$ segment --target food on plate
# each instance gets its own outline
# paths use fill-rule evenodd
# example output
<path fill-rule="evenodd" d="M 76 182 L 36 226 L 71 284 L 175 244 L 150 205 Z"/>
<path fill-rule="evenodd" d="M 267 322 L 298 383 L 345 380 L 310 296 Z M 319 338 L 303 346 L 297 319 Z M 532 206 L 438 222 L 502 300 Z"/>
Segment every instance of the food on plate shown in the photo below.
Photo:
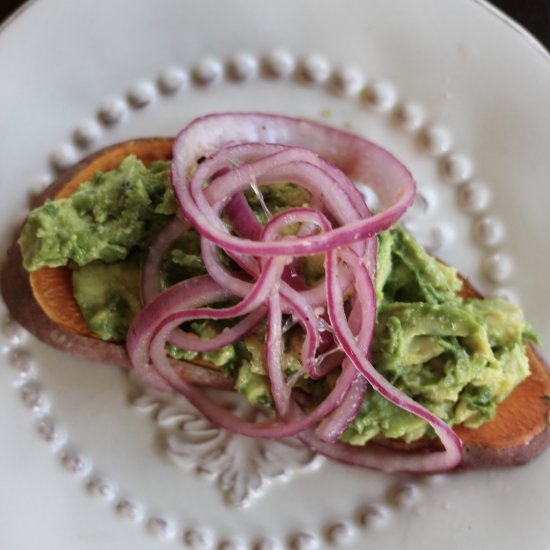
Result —
<path fill-rule="evenodd" d="M 208 418 L 222 427 L 252 437 L 277 438 L 295 436 L 320 453 L 347 463 L 389 471 L 432 471 L 524 463 L 541 452 L 550 441 L 548 426 L 550 376 L 534 345 L 538 339 L 517 306 L 498 299 L 484 300 L 455 269 L 430 256 L 397 221 L 414 199 L 415 184 L 408 170 L 387 151 L 358 136 L 314 122 L 280 116 L 249 113 L 229 113 L 202 117 L 190 123 L 174 140 L 161 138 L 135 140 L 109 147 L 83 160 L 45 191 L 10 250 L 3 272 L 2 292 L 13 316 L 47 344 L 77 355 L 134 369 L 145 384 L 183 394 Z M 264 411 L 265 421 L 249 422 L 228 411 L 203 390 L 203 386 L 238 391 Z M 368 183 L 381 204 L 377 211 L 370 211 L 353 181 Z"/>

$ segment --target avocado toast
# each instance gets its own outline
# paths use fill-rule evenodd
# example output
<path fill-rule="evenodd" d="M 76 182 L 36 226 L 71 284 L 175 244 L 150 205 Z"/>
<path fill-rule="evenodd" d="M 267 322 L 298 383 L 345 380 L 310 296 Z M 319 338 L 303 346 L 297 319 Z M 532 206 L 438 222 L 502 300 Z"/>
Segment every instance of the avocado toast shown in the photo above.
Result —
<path fill-rule="evenodd" d="M 474 467 L 520 464 L 539 454 L 549 442 L 547 419 L 550 384 L 546 367 L 530 340 L 532 335 L 515 308 L 505 303 L 489 302 L 491 310 L 482 314 L 477 292 L 453 270 L 426 256 L 405 231 L 394 229 L 379 236 L 377 291 L 379 304 L 377 336 L 372 347 L 374 365 L 377 359 L 386 376 L 399 380 L 418 394 L 441 394 L 443 385 L 449 394 L 455 393 L 451 411 L 438 411 L 455 425 L 454 429 L 464 443 L 462 467 Z M 102 339 L 91 329 L 74 297 L 72 272 L 68 267 L 43 267 L 28 274 L 23 268 L 19 244 L 14 242 L 3 271 L 2 288 L 4 298 L 14 318 L 46 343 L 73 354 L 125 367 L 131 366 L 124 346 L 114 338 Z M 374 397 L 364 400 L 364 408 L 342 437 L 348 443 L 363 445 L 369 441 L 406 450 L 421 447 L 429 449 L 437 444 L 429 430 L 415 419 L 396 419 L 400 415 Z M 248 334 L 244 358 L 239 365 L 216 364 L 215 357 L 184 356 L 197 368 L 177 367 L 179 376 L 193 383 L 226 388 L 235 386 L 256 404 L 271 407 L 262 378 L 261 357 L 255 357 L 253 337 Z M 170 158 L 172 141 L 167 139 L 134 140 L 105 149 L 86 159 L 60 178 L 40 199 L 71 196 L 81 184 L 92 179 L 95 172 L 115 170 L 132 153 L 146 164 Z M 429 324 L 435 311 L 440 312 L 445 323 L 419 338 L 409 340 L 409 348 L 399 350 L 410 358 L 413 350 L 419 357 L 409 363 L 412 369 L 403 371 L 402 356 L 397 367 L 395 350 L 407 340 L 403 320 L 417 319 L 412 324 Z M 517 355 L 524 344 L 526 354 L 503 374 L 502 364 L 512 364 L 508 359 L 496 366 L 495 354 Z M 317 399 L 316 392 L 328 391 L 321 386 L 332 383 L 328 377 L 316 384 L 305 381 L 301 390 L 312 399 Z M 447 374 L 430 383 L 417 367 L 431 362 L 434 372 L 446 369 Z M 318 262 L 310 261 L 301 266 L 301 276 L 313 280 L 321 275 Z M 479 338 L 484 329 L 475 320 L 481 316 L 493 322 L 491 338 Z M 508 330 L 493 321 L 498 317 L 516 319 L 515 328 Z M 501 369 L 493 385 L 478 383 L 488 370 L 494 374 Z M 469 378 L 456 382 L 459 365 L 470 371 Z M 191 265 L 189 250 L 183 250 L 183 265 Z M 286 347 L 292 347 L 288 340 L 301 335 L 289 330 Z M 375 422 L 372 411 L 386 418 L 386 422 Z M 298 354 L 288 353 L 288 368 L 292 371 L 292 361 Z M 387 327 L 397 323 L 401 326 L 388 334 Z M 412 258 L 416 258 L 415 268 L 406 268 Z M 460 331 L 460 321 L 469 326 Z M 416 281 L 408 280 L 413 271 Z M 248 199 L 252 204 L 256 200 L 253 195 Z M 461 296 L 459 305 L 453 296 Z M 419 291 L 423 296 L 410 297 Z"/>

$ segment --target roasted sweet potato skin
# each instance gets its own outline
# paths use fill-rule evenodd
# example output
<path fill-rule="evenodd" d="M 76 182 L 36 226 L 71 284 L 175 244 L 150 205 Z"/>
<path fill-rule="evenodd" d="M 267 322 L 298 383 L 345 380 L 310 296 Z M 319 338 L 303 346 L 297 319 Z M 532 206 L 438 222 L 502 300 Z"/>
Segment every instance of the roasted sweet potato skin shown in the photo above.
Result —
<path fill-rule="evenodd" d="M 31 287 L 29 275 L 22 266 L 22 258 L 19 246 L 16 241 L 9 249 L 3 268 L 1 285 L 2 295 L 12 317 L 25 328 L 40 340 L 53 347 L 76 356 L 118 366 L 124 368 L 130 368 L 130 363 L 125 348 L 116 344 L 100 340 L 92 336 L 87 336 L 64 327 L 51 320 L 45 313 L 36 300 Z"/>
<path fill-rule="evenodd" d="M 70 272 L 65 268 L 44 268 L 30 275 L 23 268 L 20 248 L 17 242 L 19 231 L 8 251 L 2 270 L 1 291 L 12 317 L 39 339 L 52 347 L 76 356 L 129 369 L 130 363 L 124 346 L 100 340 L 92 334 L 83 319 L 72 294 Z M 533 344 L 526 343 L 532 375 L 516 388 L 510 397 L 498 406 L 495 419 L 474 430 L 458 426 L 455 430 L 464 443 L 463 460 L 460 469 L 468 469 L 518 465 L 526 463 L 543 452 L 550 443 L 550 374 L 549 367 Z M 172 138 L 151 138 L 124 142 L 101 150 L 85 159 L 66 172 L 34 201 L 33 207 L 39 206 L 47 199 L 70 195 L 82 183 L 90 179 L 95 171 L 113 169 L 129 154 L 134 153 L 147 164 L 154 160 L 171 158 Z M 182 376 L 192 382 L 207 383 L 211 379 L 202 377 L 200 369 L 196 372 L 181 372 Z M 464 280 L 463 296 L 477 298 L 482 297 L 468 281 Z M 405 451 L 407 446 L 386 442 Z M 229 379 L 224 387 L 231 385 Z"/>

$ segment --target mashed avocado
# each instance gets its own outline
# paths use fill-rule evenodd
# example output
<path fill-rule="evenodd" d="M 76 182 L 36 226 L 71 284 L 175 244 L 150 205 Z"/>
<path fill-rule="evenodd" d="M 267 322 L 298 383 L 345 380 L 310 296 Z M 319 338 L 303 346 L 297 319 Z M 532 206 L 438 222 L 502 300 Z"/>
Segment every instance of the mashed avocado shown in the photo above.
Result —
<path fill-rule="evenodd" d="M 174 358 L 187 361 L 200 360 L 211 364 L 217 367 L 223 367 L 226 371 L 228 375 L 233 375 L 236 364 L 241 362 L 237 355 L 236 346 L 230 344 L 214 351 L 208 352 L 198 352 L 181 349 L 169 344 L 167 350 L 168 354 Z M 223 330 L 224 323 L 207 320 L 199 320 L 188 323 L 184 330 L 195 334 L 202 339 L 209 339 L 213 337 Z"/>
<path fill-rule="evenodd" d="M 371 351 L 371 359 L 376 368 L 396 386 L 450 424 L 463 424 L 474 429 L 495 416 L 496 406 L 530 373 L 523 342 L 535 338 L 518 307 L 502 300 L 465 299 L 457 296 L 463 284 L 456 271 L 433 258 L 402 228 L 397 227 L 379 234 L 376 288 L 377 302 L 377 320 Z M 105 340 L 124 341 L 131 320 L 142 307 L 139 292 L 139 282 L 144 252 L 152 238 L 176 211 L 176 204 L 167 177 L 168 162 L 158 162 L 147 168 L 131 155 L 114 171 L 96 174 L 70 198 L 51 201 L 31 213 L 20 240 L 25 266 L 28 270 L 66 265 L 73 269 L 73 288 L 84 318 L 95 333 Z M 264 346 L 266 328 L 263 322 L 238 343 L 210 353 L 198 353 L 169 346 L 167 352 L 175 358 L 207 362 L 236 378 L 236 387 L 249 401 L 273 412 L 273 405 L 266 370 Z M 342 440 L 359 446 L 376 437 L 398 438 L 408 442 L 434 434 L 424 421 L 398 408 L 369 388 L 358 415 L 342 436 Z M 206 272 L 201 258 L 199 234 L 189 229 L 162 261 L 162 278 L 164 287 Z M 291 183 L 261 187 L 263 201 L 253 190 L 246 193 L 247 199 L 261 223 L 284 209 L 309 204 L 309 194 Z M 283 367 L 287 380 L 301 370 L 300 355 L 303 332 L 297 326 L 285 332 Z M 323 254 L 300 260 L 295 268 L 307 285 L 313 284 L 324 276 Z M 334 383 L 331 375 L 320 381 L 313 381 L 302 375 L 296 384 L 316 403 L 325 397 Z M 209 338 L 224 329 L 224 325 L 210 321 L 194 321 L 183 327 L 203 338 Z"/>
<path fill-rule="evenodd" d="M 70 197 L 46 202 L 42 207 L 32 211 L 23 229 L 20 240 L 25 269 L 32 271 L 44 266 L 57 267 L 73 263 L 82 266 L 96 260 L 111 263 L 126 258 L 134 248 L 145 249 L 153 236 L 177 210 L 177 205 L 168 181 L 169 162 L 159 161 L 147 168 L 134 156 L 128 156 L 117 169 L 106 173 L 96 172 L 91 181 L 85 183 Z"/>
<path fill-rule="evenodd" d="M 74 269 L 72 280 L 74 294 L 81 310 L 82 314 L 88 325 L 101 339 L 119 342 L 124 341 L 132 320 L 142 307 L 140 296 L 140 286 L 141 268 L 138 256 L 134 255 L 126 261 L 107 264 L 100 261 L 94 261 L 80 268 Z"/>
<path fill-rule="evenodd" d="M 277 184 L 263 185 L 259 186 L 257 190 L 261 195 L 257 194 L 255 190 L 250 189 L 245 192 L 245 196 L 256 216 L 259 221 L 264 225 L 268 220 L 268 212 L 265 211 L 264 204 L 270 215 L 276 215 L 289 208 L 305 206 L 309 205 L 311 195 L 302 187 L 291 183 L 275 183 Z"/>
<path fill-rule="evenodd" d="M 488 300 L 464 299 L 455 295 L 463 286 L 455 270 L 444 265 L 431 256 L 403 229 L 395 228 L 379 234 L 378 275 L 376 284 L 378 307 L 376 328 L 371 350 L 373 363 L 380 372 L 395 385 L 451 425 L 460 423 L 474 429 L 494 417 L 497 404 L 507 397 L 515 387 L 529 375 L 529 367 L 523 344 L 523 340 L 534 338 L 518 307 L 500 299 Z M 374 437 L 400 438 L 408 442 L 433 433 L 425 422 L 395 406 L 369 388 L 360 412 L 342 436 L 342 440 L 360 446 Z"/>

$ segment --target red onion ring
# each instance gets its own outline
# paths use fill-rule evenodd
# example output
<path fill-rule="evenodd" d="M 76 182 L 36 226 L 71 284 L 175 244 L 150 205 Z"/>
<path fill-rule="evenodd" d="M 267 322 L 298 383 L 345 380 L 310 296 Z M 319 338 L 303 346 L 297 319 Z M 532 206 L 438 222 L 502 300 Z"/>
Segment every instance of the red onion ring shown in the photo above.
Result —
<path fill-rule="evenodd" d="M 209 115 L 195 120 L 178 135 L 174 144 L 174 158 L 171 171 L 171 176 L 178 201 L 188 220 L 196 227 L 201 227 L 202 234 L 226 250 L 261 255 L 277 253 L 289 255 L 312 254 L 371 236 L 395 222 L 413 200 L 415 192 L 414 180 L 404 166 L 386 151 L 368 141 L 352 134 L 316 123 L 288 117 L 257 114 L 238 114 Z M 215 223 L 202 189 L 203 177 L 207 170 L 206 160 L 195 170 L 197 160 L 210 155 L 226 146 L 243 142 L 250 143 L 273 143 L 313 149 L 322 157 L 341 169 L 350 179 L 368 182 L 374 189 L 386 210 L 379 214 L 320 235 L 294 243 L 264 243 L 230 236 Z M 327 189 L 338 195 L 338 189 Z"/>
<path fill-rule="evenodd" d="M 168 390 L 171 386 L 156 371 L 150 360 L 148 352 L 148 343 L 159 318 L 178 310 L 182 301 L 187 306 L 192 307 L 205 301 L 209 303 L 228 299 L 233 295 L 216 283 L 209 276 L 201 276 L 180 282 L 159 295 L 151 302 L 133 319 L 127 335 L 126 346 L 132 365 L 139 379 L 146 384 L 161 390 Z"/>
<path fill-rule="evenodd" d="M 286 419 L 289 413 L 291 390 L 285 379 L 282 363 L 283 348 L 282 343 L 282 313 L 279 292 L 275 291 L 271 295 L 269 299 L 268 310 L 268 326 L 266 340 L 266 349 L 268 372 L 271 388 L 271 392 L 279 418 Z"/>
<path fill-rule="evenodd" d="M 299 434 L 315 425 L 325 416 L 335 409 L 344 398 L 355 375 L 355 371 L 351 368 L 340 376 L 331 392 L 320 405 L 307 415 L 297 415 L 297 406 L 291 402 L 290 407 L 289 421 L 276 421 L 255 423 L 244 420 L 214 401 L 201 390 L 181 379 L 173 369 L 165 354 L 164 346 L 167 341 L 169 334 L 180 320 L 168 318 L 161 323 L 151 339 L 149 353 L 157 371 L 171 387 L 186 397 L 204 416 L 218 426 L 232 432 L 251 437 L 267 439 L 278 439 Z"/>
<path fill-rule="evenodd" d="M 161 230 L 153 240 L 148 250 L 142 271 L 141 282 L 141 292 L 142 302 L 146 304 L 153 300 L 161 291 L 160 272 L 162 259 L 175 242 L 181 235 L 185 231 L 190 227 L 189 223 L 183 220 L 178 216 L 174 216 L 170 222 Z"/>
<path fill-rule="evenodd" d="M 337 256 L 336 251 L 329 251 L 327 255 L 326 268 L 328 307 L 329 315 L 337 340 L 349 359 L 358 370 L 378 393 L 399 407 L 427 421 L 434 429 L 446 451 L 423 454 L 420 460 L 418 455 L 412 456 L 408 453 L 394 457 L 392 461 L 392 466 L 404 471 L 441 471 L 456 467 L 462 459 L 462 445 L 460 440 L 449 426 L 436 416 L 396 388 L 379 373 L 367 359 L 365 352 L 361 350 L 352 333 L 345 319 L 344 302 L 338 281 Z M 357 276 L 355 283 L 357 288 L 365 311 L 370 311 L 376 299 L 373 284 L 367 270 L 359 267 L 355 272 Z M 365 453 L 370 453 L 366 446 Z"/>
<path fill-rule="evenodd" d="M 377 313 L 373 281 L 376 271 L 376 234 L 396 221 L 414 199 L 415 185 L 410 173 L 392 155 L 366 139 L 313 122 L 288 117 L 258 114 L 231 113 L 201 117 L 190 123 L 174 141 L 171 181 L 183 214 L 201 235 L 201 251 L 208 275 L 178 284 L 151 301 L 133 323 L 128 340 L 129 354 L 141 378 L 162 389 L 173 388 L 189 399 L 205 416 L 223 428 L 252 437 L 277 438 L 296 435 L 318 451 L 342 461 L 384 470 L 437 471 L 452 468 L 461 461 L 461 444 L 453 431 L 435 416 L 391 385 L 369 362 L 369 349 Z M 169 342 L 188 350 L 207 351 L 235 342 L 267 315 L 266 355 L 269 380 L 278 420 L 253 424 L 235 416 L 191 384 L 182 380 L 166 355 L 165 346 Z M 376 391 L 400 407 L 426 420 L 435 430 L 445 448 L 444 452 L 400 453 L 370 445 L 359 449 L 335 442 L 359 411 L 368 383 Z M 312 208 L 292 208 L 273 217 L 263 205 L 270 221 L 264 226 L 259 224 L 242 193 L 251 186 L 264 204 L 258 186 L 290 181 L 310 191 Z M 315 378 L 339 366 L 341 371 L 332 390 L 322 403 L 306 415 L 294 401 L 293 385 L 303 373 Z M 301 324 L 305 335 L 301 352 L 302 370 L 287 381 L 282 367 L 283 313 Z M 309 289 L 292 278 L 293 257 L 325 253 L 325 280 Z M 242 317 L 234 326 L 207 342 L 179 330 L 180 323 L 196 318 L 224 319 Z M 153 273 L 177 230 L 170 227 L 155 243 L 147 261 L 143 295 L 150 299 L 158 290 L 158 282 Z M 335 343 L 330 357 L 316 357 L 324 321 L 318 314 L 326 306 Z M 384 210 L 372 216 L 352 180 L 367 182 L 375 191 Z M 229 271 L 221 262 L 216 248 L 222 248 L 244 271 L 250 279 Z M 241 299 L 235 306 L 219 309 L 204 306 L 228 298 Z M 297 222 L 302 225 L 296 236 L 279 238 L 282 229 Z M 351 293 L 351 314 L 347 317 L 344 308 L 344 292 Z M 232 234 L 221 220 L 222 212 L 228 217 L 236 234 Z M 333 228 L 325 213 L 335 222 Z"/>
<path fill-rule="evenodd" d="M 186 396 L 205 416 L 223 427 L 244 435 L 267 438 L 285 437 L 299 433 L 319 422 L 322 418 L 335 409 L 346 395 L 352 382 L 356 376 L 354 369 L 345 369 L 331 392 L 323 402 L 307 416 L 287 422 L 282 422 L 255 424 L 244 421 L 213 402 L 205 395 L 197 391 L 175 374 L 167 359 L 164 351 L 166 342 L 171 338 L 172 331 L 184 321 L 196 318 L 230 318 L 246 313 L 265 300 L 266 293 L 270 293 L 269 314 L 269 325 L 271 332 L 268 337 L 271 346 L 268 364 L 272 386 L 272 391 L 277 410 L 283 418 L 288 416 L 290 405 L 290 389 L 285 382 L 280 363 L 281 349 L 279 344 L 282 340 L 281 327 L 281 311 L 277 286 L 271 283 L 270 272 L 281 274 L 283 257 L 268 259 L 264 270 L 248 295 L 236 306 L 214 310 L 210 308 L 194 309 L 182 309 L 155 321 L 148 325 L 148 330 L 143 330 L 139 336 L 139 344 L 132 340 L 132 345 L 139 349 L 148 345 L 150 355 L 157 371 L 168 383 Z M 322 219 L 321 214 L 305 210 L 299 213 L 309 221 L 321 220 L 324 227 L 330 228 L 328 222 Z M 180 307 L 184 307 L 188 302 L 200 300 L 196 296 L 180 300 Z M 278 219 L 274 219 L 273 227 L 281 226 Z M 159 302 L 167 293 L 158 298 L 152 305 Z M 298 214 L 293 214 L 291 218 L 293 221 Z M 267 264 L 273 266 L 268 269 Z"/>

